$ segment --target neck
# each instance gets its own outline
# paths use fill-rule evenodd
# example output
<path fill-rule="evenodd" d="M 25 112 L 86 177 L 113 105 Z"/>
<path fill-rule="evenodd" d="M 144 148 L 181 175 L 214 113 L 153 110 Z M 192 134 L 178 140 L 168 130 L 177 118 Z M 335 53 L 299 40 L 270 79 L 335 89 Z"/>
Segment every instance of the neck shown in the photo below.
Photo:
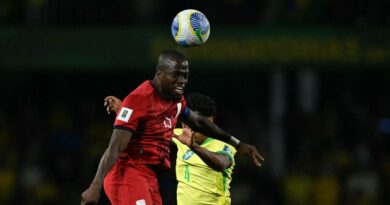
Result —
<path fill-rule="evenodd" d="M 157 85 L 156 87 L 157 83 L 157 80 L 155 76 L 152 81 L 151 79 L 151 84 L 157 91 Z"/>
<path fill-rule="evenodd" d="M 152 87 L 155 89 L 160 96 L 161 97 L 164 99 L 168 99 L 165 97 L 164 96 L 162 92 L 161 87 L 160 85 L 159 87 L 159 83 L 157 79 L 156 80 L 156 76 L 151 82 Z"/>

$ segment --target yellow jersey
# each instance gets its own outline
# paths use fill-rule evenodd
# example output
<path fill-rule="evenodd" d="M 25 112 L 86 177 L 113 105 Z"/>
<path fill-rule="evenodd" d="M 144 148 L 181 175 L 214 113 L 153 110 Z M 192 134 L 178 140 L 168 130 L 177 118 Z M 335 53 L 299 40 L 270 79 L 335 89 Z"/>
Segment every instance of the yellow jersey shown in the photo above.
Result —
<path fill-rule="evenodd" d="M 177 191 L 177 205 L 231 205 L 230 191 L 229 193 L 232 172 L 235 164 L 234 157 L 236 150 L 234 147 L 224 142 L 212 138 L 208 138 L 200 145 L 204 148 L 210 151 L 226 155 L 231 161 L 231 166 L 222 172 L 215 171 L 203 162 L 201 158 L 188 147 L 175 138 L 171 139 L 176 145 L 178 149 L 176 163 L 176 177 L 178 182 Z M 179 134 L 183 131 L 180 129 L 175 129 L 175 133 Z"/>

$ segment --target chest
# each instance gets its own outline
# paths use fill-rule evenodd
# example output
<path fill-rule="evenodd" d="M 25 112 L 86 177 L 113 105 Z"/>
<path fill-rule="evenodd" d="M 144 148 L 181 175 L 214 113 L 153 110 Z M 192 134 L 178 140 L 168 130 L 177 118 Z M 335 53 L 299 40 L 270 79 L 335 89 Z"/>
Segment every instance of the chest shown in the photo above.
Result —
<path fill-rule="evenodd" d="M 162 99 L 155 96 L 153 96 L 147 101 L 149 101 L 148 106 L 148 112 L 146 120 L 146 124 L 150 124 L 163 123 L 164 126 L 168 128 L 174 128 L 176 125 L 176 123 L 183 106 L 181 101 L 168 101 L 162 100 Z"/>
<path fill-rule="evenodd" d="M 180 113 L 183 107 L 181 102 L 173 102 L 157 100 L 151 99 L 148 108 L 148 112 L 146 117 L 142 123 L 141 121 L 141 126 L 146 133 L 157 133 L 155 132 L 169 133 L 164 137 L 170 138 L 172 134 L 169 134 L 176 126 L 178 119 Z"/>
<path fill-rule="evenodd" d="M 182 108 L 182 103 L 180 102 L 171 102 L 159 101 L 155 101 L 151 103 L 150 102 L 150 107 L 148 109 L 148 118 L 152 120 L 155 119 L 163 119 L 167 117 L 173 118 L 177 118 L 179 115 Z"/>

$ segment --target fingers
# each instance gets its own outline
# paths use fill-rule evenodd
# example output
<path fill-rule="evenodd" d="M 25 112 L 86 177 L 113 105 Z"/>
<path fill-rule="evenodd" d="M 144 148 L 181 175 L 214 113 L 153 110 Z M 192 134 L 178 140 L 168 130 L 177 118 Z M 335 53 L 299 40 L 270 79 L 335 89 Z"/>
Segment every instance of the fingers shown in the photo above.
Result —
<path fill-rule="evenodd" d="M 114 96 L 107 96 L 104 100 L 104 106 L 108 106 L 112 104 L 110 103 L 114 103 L 112 102 L 116 99 L 115 98 Z"/>
<path fill-rule="evenodd" d="M 260 167 L 261 165 L 262 167 L 262 161 L 263 163 L 264 159 L 257 151 L 257 150 L 250 152 L 251 157 L 256 166 Z"/>
<path fill-rule="evenodd" d="M 107 114 L 110 114 L 113 109 L 114 98 L 116 97 L 112 96 L 107 96 L 104 100 L 104 105 L 106 108 Z"/>
<path fill-rule="evenodd" d="M 257 167 L 261 167 L 262 165 L 262 161 L 263 163 L 264 159 L 258 152 L 255 146 L 251 145 L 249 145 L 249 147 L 247 155 L 249 155 L 249 156 L 253 161 Z"/>
<path fill-rule="evenodd" d="M 107 96 L 104 100 L 105 101 L 112 100 L 116 97 L 112 96 Z"/>
<path fill-rule="evenodd" d="M 108 99 L 108 97 L 104 99 L 104 108 L 105 106 L 108 114 L 110 113 L 109 108 L 111 104 L 111 99 Z"/>
<path fill-rule="evenodd" d="M 84 197 L 85 193 L 84 191 L 81 195 L 81 200 L 80 204 L 83 205 L 85 204 L 85 195 Z"/>
<path fill-rule="evenodd" d="M 264 158 L 258 153 L 256 153 L 256 157 L 262 161 L 264 161 Z"/>
<path fill-rule="evenodd" d="M 112 105 L 107 103 L 108 104 L 105 103 L 106 108 L 106 112 L 109 114 L 110 114 L 112 109 Z"/>
<path fill-rule="evenodd" d="M 94 203 L 89 203 L 84 201 L 84 202 L 81 203 L 81 205 L 85 205 L 92 204 Z"/>
<path fill-rule="evenodd" d="M 253 161 L 257 167 L 261 167 L 262 166 L 261 161 L 256 154 L 256 153 L 251 152 L 251 157 Z"/>
<path fill-rule="evenodd" d="M 80 203 L 82 205 L 95 204 L 97 203 L 95 202 L 90 202 L 86 201 L 83 197 Z"/>
<path fill-rule="evenodd" d="M 104 102 L 104 106 L 106 106 L 112 103 L 113 101 L 113 99 L 109 98 L 107 99 L 105 99 Z"/>

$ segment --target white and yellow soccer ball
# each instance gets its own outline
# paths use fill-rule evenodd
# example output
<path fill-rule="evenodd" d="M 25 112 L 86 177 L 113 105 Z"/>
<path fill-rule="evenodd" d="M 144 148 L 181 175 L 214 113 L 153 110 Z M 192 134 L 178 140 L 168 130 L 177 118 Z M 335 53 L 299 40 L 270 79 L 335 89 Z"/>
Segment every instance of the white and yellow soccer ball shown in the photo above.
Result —
<path fill-rule="evenodd" d="M 210 25 L 208 20 L 206 16 L 202 12 L 192 9 L 187 9 L 178 13 L 175 17 L 172 23 L 171 27 L 171 31 L 175 42 L 182 46 L 195 46 L 203 44 L 208 40 L 210 33 Z"/>

